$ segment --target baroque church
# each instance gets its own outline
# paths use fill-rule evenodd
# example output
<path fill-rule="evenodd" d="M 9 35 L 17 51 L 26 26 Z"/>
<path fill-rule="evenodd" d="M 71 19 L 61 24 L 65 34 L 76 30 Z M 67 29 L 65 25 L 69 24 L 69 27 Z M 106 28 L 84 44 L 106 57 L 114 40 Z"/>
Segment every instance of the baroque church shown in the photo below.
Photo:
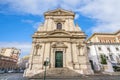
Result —
<path fill-rule="evenodd" d="M 86 38 L 86 34 L 82 31 L 78 25 L 79 24 L 75 24 L 74 21 L 75 14 L 74 12 L 62 9 L 56 9 L 54 10 L 48 11 L 44 13 L 44 16 L 45 20 L 43 25 L 39 26 L 38 30 L 36 31 L 32 37 L 33 39 L 32 45 L 32 49 L 30 54 L 30 58 L 28 63 L 26 71 L 24 72 L 24 76 L 29 77 L 33 76 L 37 74 L 43 73 L 45 69 L 44 65 L 43 65 L 47 58 L 49 61 L 47 68 L 47 73 L 50 69 L 52 73 L 53 72 L 58 70 L 59 71 L 63 69 L 63 74 L 65 70 L 65 69 L 69 70 L 64 73 L 68 74 L 66 73 L 70 71 L 73 72 L 80 74 L 93 74 L 93 72 L 90 65 L 88 57 L 86 44 L 85 40 Z"/>

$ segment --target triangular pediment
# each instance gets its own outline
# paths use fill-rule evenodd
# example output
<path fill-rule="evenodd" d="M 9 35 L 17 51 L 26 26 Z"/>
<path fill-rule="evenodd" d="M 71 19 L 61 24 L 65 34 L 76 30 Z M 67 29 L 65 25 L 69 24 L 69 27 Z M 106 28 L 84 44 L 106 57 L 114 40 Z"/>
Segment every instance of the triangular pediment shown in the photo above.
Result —
<path fill-rule="evenodd" d="M 66 10 L 59 8 L 61 9 L 52 10 L 45 13 L 45 16 L 49 15 L 53 16 L 54 15 L 69 15 L 74 16 L 74 13 L 71 11 Z"/>
<path fill-rule="evenodd" d="M 48 36 L 72 36 L 69 32 L 61 31 L 58 30 L 58 31 L 51 32 L 46 35 Z"/>

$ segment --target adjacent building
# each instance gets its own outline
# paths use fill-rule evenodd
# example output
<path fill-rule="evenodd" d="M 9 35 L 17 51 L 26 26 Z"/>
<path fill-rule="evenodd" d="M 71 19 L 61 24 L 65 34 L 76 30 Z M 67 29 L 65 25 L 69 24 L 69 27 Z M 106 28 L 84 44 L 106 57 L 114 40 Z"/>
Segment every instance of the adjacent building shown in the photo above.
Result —
<path fill-rule="evenodd" d="M 4 70 L 8 70 L 15 69 L 17 68 L 17 64 L 20 53 L 20 50 L 16 48 L 1 48 L 0 55 L 0 69 Z"/>
<path fill-rule="evenodd" d="M 93 70 L 96 71 L 103 71 L 110 72 L 114 72 L 113 66 L 120 65 L 120 31 L 113 33 L 94 33 L 90 38 L 89 37 L 87 41 L 88 45 L 87 44 L 88 49 L 88 53 L 89 57 L 92 67 Z"/>
<path fill-rule="evenodd" d="M 8 70 L 17 69 L 17 60 L 10 57 L 5 56 L 1 55 L 0 56 L 0 70 Z"/>
<path fill-rule="evenodd" d="M 18 68 L 22 70 L 25 70 L 27 66 L 29 58 L 29 55 L 28 55 L 24 56 L 24 57 L 19 59 L 17 65 L 18 63 Z"/>
<path fill-rule="evenodd" d="M 47 68 L 47 70 L 51 70 L 53 72 L 49 74 L 58 75 L 53 73 L 55 72 L 53 71 L 59 72 L 56 70 L 63 69 L 64 69 L 62 73 L 64 73 L 65 69 L 69 70 L 73 72 L 75 72 L 79 74 L 93 74 L 93 72 L 91 68 L 91 66 L 88 59 L 86 43 L 85 44 L 86 35 L 80 28 L 77 24 L 75 26 L 74 22 L 74 18 L 75 16 L 74 12 L 61 9 L 57 9 L 55 10 L 49 11 L 44 13 L 45 21 L 43 25 L 39 26 L 38 30 L 34 34 L 32 38 L 33 38 L 32 46 L 32 50 L 30 54 L 29 62 L 28 63 L 28 67 L 25 72 L 24 75 L 25 76 L 33 76 L 37 74 L 43 73 L 44 69 L 44 61 L 45 61 L 49 59 L 49 64 Z M 67 73 L 67 70 L 65 75 L 70 74 L 70 72 L 68 71 Z"/>

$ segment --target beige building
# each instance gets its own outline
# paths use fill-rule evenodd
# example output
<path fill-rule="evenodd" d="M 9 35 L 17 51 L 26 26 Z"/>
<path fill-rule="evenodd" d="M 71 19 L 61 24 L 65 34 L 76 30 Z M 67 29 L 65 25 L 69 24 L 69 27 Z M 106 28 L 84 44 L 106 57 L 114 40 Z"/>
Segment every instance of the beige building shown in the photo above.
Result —
<path fill-rule="evenodd" d="M 114 33 L 94 33 L 87 41 L 88 45 L 87 45 L 89 50 L 88 51 L 89 58 L 91 62 L 91 64 L 94 66 L 92 67 L 95 71 L 99 71 L 112 72 L 116 71 L 118 69 L 114 69 L 113 67 L 118 66 L 120 66 L 120 31 L 118 31 Z"/>
<path fill-rule="evenodd" d="M 74 19 L 75 15 L 73 12 L 61 9 L 57 9 L 55 10 L 49 11 L 44 13 L 45 21 L 43 25 L 39 26 L 38 30 L 34 33 L 33 37 L 32 50 L 30 54 L 29 64 L 24 74 L 26 76 L 34 76 L 34 75 L 42 73 L 44 70 L 44 65 L 43 65 L 47 58 L 49 58 L 49 64 L 47 68 L 47 70 L 53 69 L 52 73 L 55 70 L 64 69 L 68 68 L 67 69 L 80 74 L 93 74 L 93 71 L 91 70 L 91 66 L 89 62 L 86 48 L 86 44 L 85 41 L 86 37 L 85 33 L 81 30 L 79 26 L 74 24 Z M 65 74 L 69 74 L 69 72 Z M 54 74 L 52 75 L 56 75 L 58 74 Z M 64 73 L 65 69 L 63 72 Z"/>
<path fill-rule="evenodd" d="M 90 42 L 101 43 L 120 43 L 120 31 L 118 31 L 114 33 L 95 33 L 86 41 Z"/>
<path fill-rule="evenodd" d="M 22 50 L 12 47 L 10 48 L 1 48 L 0 54 L 4 56 L 9 57 L 14 59 L 18 59 L 20 54 L 20 51 Z"/>
<path fill-rule="evenodd" d="M 18 65 L 17 67 L 17 63 L 20 53 L 20 49 L 14 48 L 15 47 L 11 48 L 0 48 L 0 70 L 6 70 L 6 71 L 10 70 L 17 69 Z"/>
<path fill-rule="evenodd" d="M 22 70 L 26 69 L 26 65 L 28 64 L 29 56 L 30 55 L 28 55 L 24 56 L 24 57 L 19 59 L 17 64 L 18 64 L 19 69 L 24 69 Z"/>

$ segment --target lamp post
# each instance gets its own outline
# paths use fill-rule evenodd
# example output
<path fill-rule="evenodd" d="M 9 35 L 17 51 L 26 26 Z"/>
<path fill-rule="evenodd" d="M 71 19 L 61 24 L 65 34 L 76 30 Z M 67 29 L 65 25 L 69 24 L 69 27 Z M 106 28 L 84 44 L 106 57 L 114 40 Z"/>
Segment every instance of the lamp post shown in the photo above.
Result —
<path fill-rule="evenodd" d="M 48 66 L 49 62 L 49 58 L 46 58 L 46 61 L 44 61 L 45 70 L 44 75 L 44 80 L 46 79 L 46 67 Z"/>

